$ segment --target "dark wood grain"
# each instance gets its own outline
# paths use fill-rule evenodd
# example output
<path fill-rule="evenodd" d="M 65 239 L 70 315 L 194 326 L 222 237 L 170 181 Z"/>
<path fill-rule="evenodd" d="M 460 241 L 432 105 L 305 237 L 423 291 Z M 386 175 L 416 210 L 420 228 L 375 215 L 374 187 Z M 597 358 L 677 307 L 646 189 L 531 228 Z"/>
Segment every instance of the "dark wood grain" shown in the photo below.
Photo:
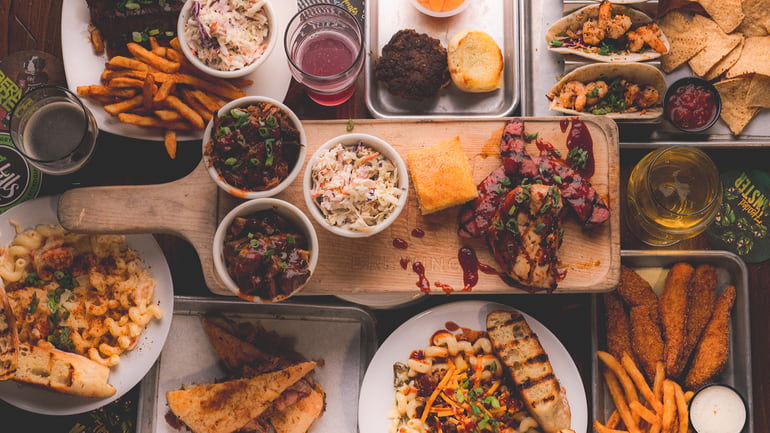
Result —
<path fill-rule="evenodd" d="M 169 160 L 160 143 L 142 141 L 101 133 L 93 161 L 77 174 L 45 179 L 41 195 L 55 194 L 81 186 L 160 184 L 184 177 L 194 169 L 200 160 L 200 142 L 180 143 L 177 159 Z M 573 357 L 581 373 L 586 389 L 591 392 L 591 295 L 530 296 L 514 295 L 470 295 L 462 299 L 484 299 L 509 304 L 528 312 L 547 326 L 559 337 Z M 0 17 L 3 29 L 0 33 L 0 60 L 13 52 L 35 49 L 61 57 L 61 17 L 62 0 L 0 0 Z M 770 371 L 766 367 L 770 362 L 770 346 L 766 341 L 770 328 L 767 312 L 770 308 L 770 262 L 748 265 L 750 282 L 754 405 L 754 430 L 759 433 L 770 432 Z M 176 236 L 159 234 L 155 235 L 168 260 L 177 295 L 213 296 L 205 285 L 198 256 L 190 244 Z M 323 107 L 312 102 L 298 83 L 292 81 L 285 102 L 303 119 L 353 119 L 372 118 L 365 107 L 363 75 L 359 79 L 356 92 L 351 100 L 337 107 Z M 48 417 L 27 413 L 0 401 L 0 418 L 12 425 L 24 425 L 28 431 L 69 432 L 75 423 L 90 419 L 88 415 L 69 417 Z M 430 296 L 413 305 L 395 310 L 376 311 L 380 343 L 406 319 L 429 307 L 458 299 L 450 296 Z M 722 170 L 740 167 L 766 168 L 766 161 L 770 161 L 770 148 L 708 150 Z M 621 192 L 631 168 L 647 151 L 624 149 L 621 153 Z M 701 236 L 667 248 L 680 249 L 709 249 L 706 239 Z M 621 246 L 625 249 L 646 248 L 625 230 L 621 214 Z M 318 298 L 328 303 L 336 298 Z M 313 301 L 315 297 L 307 297 L 302 301 Z"/>

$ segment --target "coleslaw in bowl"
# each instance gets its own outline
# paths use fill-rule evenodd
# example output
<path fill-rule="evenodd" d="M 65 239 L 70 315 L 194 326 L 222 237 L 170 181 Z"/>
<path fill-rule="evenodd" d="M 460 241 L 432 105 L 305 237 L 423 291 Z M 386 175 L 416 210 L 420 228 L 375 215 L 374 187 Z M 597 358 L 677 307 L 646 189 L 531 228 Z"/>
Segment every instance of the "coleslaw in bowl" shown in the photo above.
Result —
<path fill-rule="evenodd" d="M 311 214 L 319 224 L 333 233 L 347 237 L 365 237 L 374 235 L 385 229 L 397 218 L 406 203 L 408 192 L 408 175 L 405 163 L 395 149 L 382 139 L 368 134 L 346 134 L 329 140 L 316 151 L 310 159 L 304 174 L 303 191 L 306 204 Z"/>
<path fill-rule="evenodd" d="M 180 13 L 177 27 L 177 31 L 184 56 L 197 68 L 210 75 L 222 78 L 236 78 L 250 74 L 264 62 L 273 50 L 277 40 L 274 12 L 269 1 L 263 0 L 189 0 Z"/>

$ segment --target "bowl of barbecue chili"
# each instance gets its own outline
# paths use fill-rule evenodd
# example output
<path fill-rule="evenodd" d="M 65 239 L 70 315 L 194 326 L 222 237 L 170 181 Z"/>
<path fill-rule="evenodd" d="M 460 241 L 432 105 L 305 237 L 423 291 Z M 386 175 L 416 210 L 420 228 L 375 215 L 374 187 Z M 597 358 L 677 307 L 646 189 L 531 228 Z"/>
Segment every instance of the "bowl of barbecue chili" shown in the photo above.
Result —
<path fill-rule="evenodd" d="M 715 87 L 709 81 L 696 77 L 685 77 L 674 82 L 667 90 L 664 99 L 664 112 L 667 119 L 681 131 L 695 133 L 704 131 L 712 126 L 718 120 L 721 110 L 721 98 Z"/>
<path fill-rule="evenodd" d="M 260 198 L 244 202 L 232 209 L 220 222 L 215 233 L 213 247 L 214 266 L 217 276 L 226 287 L 242 299 L 257 303 L 271 303 L 281 301 L 299 292 L 308 282 L 318 262 L 318 239 L 311 221 L 299 208 L 283 200 L 272 198 Z"/>
<path fill-rule="evenodd" d="M 208 124 L 203 134 L 203 158 L 209 173 L 218 186 L 235 197 L 247 199 L 270 197 L 279 193 L 291 184 L 299 175 L 307 152 L 305 131 L 300 121 L 293 111 L 280 102 L 267 97 L 257 96 L 248 96 L 234 100 L 220 108 Z"/>

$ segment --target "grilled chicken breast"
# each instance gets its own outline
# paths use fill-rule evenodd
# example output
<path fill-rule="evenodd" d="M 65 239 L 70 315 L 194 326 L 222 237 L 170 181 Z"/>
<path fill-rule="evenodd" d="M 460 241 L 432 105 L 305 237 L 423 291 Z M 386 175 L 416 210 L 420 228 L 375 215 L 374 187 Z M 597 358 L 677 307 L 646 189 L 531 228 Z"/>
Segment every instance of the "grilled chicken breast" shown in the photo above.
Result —
<path fill-rule="evenodd" d="M 556 433 L 569 428 L 571 423 L 571 412 L 565 393 L 554 373 L 548 358 L 537 337 L 519 312 L 505 311 L 494 311 L 487 316 L 486 327 L 495 351 L 506 366 L 509 374 L 519 391 L 529 411 L 539 424 L 544 433 Z"/>
<path fill-rule="evenodd" d="M 558 263 L 557 251 L 562 241 L 562 219 L 564 208 L 560 193 L 557 187 L 540 184 L 530 184 L 525 186 L 518 186 L 507 194 L 494 217 L 487 233 L 488 241 L 496 261 L 502 266 L 504 273 L 515 282 L 526 287 L 553 290 L 564 276 L 562 271 L 557 267 Z"/>

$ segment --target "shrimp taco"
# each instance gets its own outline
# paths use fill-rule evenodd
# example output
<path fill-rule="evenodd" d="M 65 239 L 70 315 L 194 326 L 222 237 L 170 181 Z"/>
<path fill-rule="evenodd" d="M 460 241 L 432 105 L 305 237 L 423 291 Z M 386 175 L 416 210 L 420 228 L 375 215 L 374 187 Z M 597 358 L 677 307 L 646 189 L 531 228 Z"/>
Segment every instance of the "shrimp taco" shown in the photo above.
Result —
<path fill-rule="evenodd" d="M 549 49 L 559 53 L 576 55 L 600 62 L 638 62 L 657 58 L 670 51 L 670 44 L 658 25 L 645 13 L 624 5 L 613 4 L 606 0 L 598 4 L 586 6 L 557 21 L 546 33 L 546 42 Z"/>
<path fill-rule="evenodd" d="M 605 115 L 616 120 L 642 120 L 649 121 L 659 118 L 663 112 L 662 103 L 666 88 L 666 83 L 662 74 L 656 67 L 641 63 L 622 63 L 616 64 L 596 63 L 580 67 L 565 75 L 546 95 L 550 101 L 550 109 L 569 114 L 588 114 Z"/>

